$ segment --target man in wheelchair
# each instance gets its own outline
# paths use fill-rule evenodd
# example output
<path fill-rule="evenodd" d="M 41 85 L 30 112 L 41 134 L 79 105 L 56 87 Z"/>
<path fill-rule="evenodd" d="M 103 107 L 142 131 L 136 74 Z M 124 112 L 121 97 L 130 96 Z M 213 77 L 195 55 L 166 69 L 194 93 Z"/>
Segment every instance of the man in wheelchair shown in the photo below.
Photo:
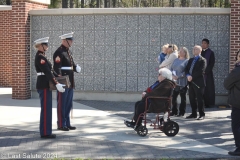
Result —
<path fill-rule="evenodd" d="M 142 99 L 139 101 L 135 103 L 135 109 L 133 119 L 130 123 L 130 121 L 125 121 L 126 126 L 131 127 L 137 129 L 142 123 L 143 117 L 139 115 L 145 112 L 145 108 L 146 102 L 147 99 L 147 104 L 148 112 L 152 112 L 156 113 L 165 112 L 171 109 L 168 107 L 172 105 L 166 104 L 167 103 L 172 103 L 170 102 L 166 102 L 166 100 L 162 99 L 152 98 L 148 99 L 148 97 L 170 97 L 172 93 L 173 88 L 175 87 L 175 83 L 172 79 L 172 73 L 169 69 L 165 68 L 163 68 L 159 70 L 158 80 L 152 85 L 145 90 L 142 94 Z M 136 124 L 137 120 L 139 122 Z"/>

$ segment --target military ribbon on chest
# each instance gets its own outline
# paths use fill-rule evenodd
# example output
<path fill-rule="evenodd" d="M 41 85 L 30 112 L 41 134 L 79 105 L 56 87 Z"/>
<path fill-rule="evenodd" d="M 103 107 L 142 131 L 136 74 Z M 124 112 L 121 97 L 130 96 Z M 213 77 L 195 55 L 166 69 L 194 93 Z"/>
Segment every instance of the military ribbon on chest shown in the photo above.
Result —
<path fill-rule="evenodd" d="M 73 60 L 71 54 L 70 55 L 69 51 L 67 51 L 70 61 L 71 67 L 73 64 Z"/>

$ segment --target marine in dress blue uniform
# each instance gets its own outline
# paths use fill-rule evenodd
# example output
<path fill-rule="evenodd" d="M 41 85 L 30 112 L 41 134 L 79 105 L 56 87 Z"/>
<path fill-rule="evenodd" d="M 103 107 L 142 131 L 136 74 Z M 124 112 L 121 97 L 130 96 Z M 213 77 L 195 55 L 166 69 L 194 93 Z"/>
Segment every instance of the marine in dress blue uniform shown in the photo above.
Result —
<path fill-rule="evenodd" d="M 53 56 L 54 64 L 54 71 L 59 75 L 64 75 L 62 76 L 68 75 L 71 83 L 70 87 L 66 89 L 64 93 L 57 92 L 57 116 L 58 122 L 57 120 L 58 130 L 66 131 L 73 130 L 77 129 L 75 128 L 77 127 L 71 126 L 70 119 L 70 112 L 73 106 L 72 99 L 73 101 L 73 90 L 75 86 L 74 81 L 74 72 L 76 72 L 80 73 L 81 69 L 81 67 L 80 66 L 75 64 L 70 50 L 68 49 L 71 47 L 73 40 L 73 32 L 59 36 L 62 40 L 62 43 L 60 47 L 56 50 Z"/>
<path fill-rule="evenodd" d="M 57 89 L 62 92 L 66 89 L 64 89 L 62 84 L 58 83 L 58 82 L 55 77 L 51 62 L 46 58 L 45 52 L 48 48 L 48 41 L 49 37 L 45 37 L 34 41 L 35 45 L 35 48 L 38 50 L 35 57 L 35 67 L 37 74 L 37 80 L 36 85 L 37 91 L 39 94 L 40 101 L 41 105 L 40 122 L 40 132 L 41 138 L 56 138 L 56 134 L 52 134 L 52 92 L 49 88 L 49 81 L 53 81 L 51 82 L 56 85 Z"/>

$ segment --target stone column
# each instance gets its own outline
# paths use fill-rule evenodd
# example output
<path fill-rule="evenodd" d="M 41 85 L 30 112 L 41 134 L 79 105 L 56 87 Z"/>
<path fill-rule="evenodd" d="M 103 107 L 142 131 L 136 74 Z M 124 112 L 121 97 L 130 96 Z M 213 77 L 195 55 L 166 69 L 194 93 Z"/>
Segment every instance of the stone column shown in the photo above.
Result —
<path fill-rule="evenodd" d="M 12 41 L 10 42 L 12 51 L 12 98 L 15 99 L 27 99 L 31 98 L 30 85 L 30 17 L 28 13 L 30 10 L 35 9 L 40 9 L 47 8 L 50 3 L 50 0 L 12 0 Z"/>

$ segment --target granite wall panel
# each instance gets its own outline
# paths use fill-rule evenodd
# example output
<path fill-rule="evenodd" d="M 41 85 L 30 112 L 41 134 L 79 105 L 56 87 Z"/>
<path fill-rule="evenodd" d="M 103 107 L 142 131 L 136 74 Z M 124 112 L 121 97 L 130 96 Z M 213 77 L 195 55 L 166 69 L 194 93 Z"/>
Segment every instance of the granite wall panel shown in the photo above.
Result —
<path fill-rule="evenodd" d="M 195 44 L 201 44 L 202 38 L 208 38 L 210 41 L 210 48 L 214 50 L 216 59 L 214 70 L 215 85 L 217 94 L 225 94 L 227 93 L 222 84 L 224 79 L 228 73 L 230 31 L 229 27 L 230 19 L 229 15 L 147 15 L 149 14 L 133 15 L 128 14 L 122 15 L 98 15 L 86 15 L 32 16 L 31 21 L 31 44 L 33 45 L 34 40 L 47 36 L 50 37 L 49 42 L 49 49 L 47 53 L 48 58 L 52 61 L 53 54 L 60 45 L 61 41 L 59 36 L 72 31 L 74 32 L 74 42 L 71 48 L 75 63 L 80 65 L 83 68 L 80 74 L 75 73 L 75 78 L 76 90 L 87 91 L 133 92 L 139 92 L 144 90 L 155 81 L 157 80 L 157 70 L 158 66 L 156 59 L 161 50 L 161 46 L 166 43 L 175 43 L 179 48 L 183 46 L 187 47 L 192 57 L 192 49 Z M 36 74 L 34 68 L 34 58 L 36 51 L 31 48 L 31 64 L 32 68 L 31 73 L 32 77 L 31 82 L 33 90 L 35 88 L 36 80 Z"/>

